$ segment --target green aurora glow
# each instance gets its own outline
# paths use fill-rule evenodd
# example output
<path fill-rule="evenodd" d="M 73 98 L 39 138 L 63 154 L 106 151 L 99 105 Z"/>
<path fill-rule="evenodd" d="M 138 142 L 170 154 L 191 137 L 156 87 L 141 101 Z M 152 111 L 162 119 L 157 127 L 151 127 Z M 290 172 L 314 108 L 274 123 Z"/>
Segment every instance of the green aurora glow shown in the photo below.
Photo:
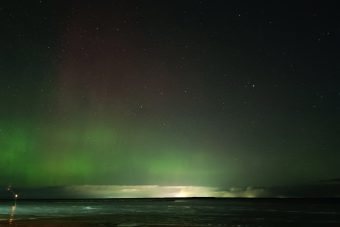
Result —
<path fill-rule="evenodd" d="M 114 5 L 108 2 L 83 4 L 55 1 L 29 1 L 16 4 L 7 1 L 1 8 L 1 24 L 3 28 L 0 56 L 0 186 L 33 187 L 82 185 L 131 185 L 202 186 L 223 188 L 257 186 L 288 185 L 339 177 L 340 165 L 339 114 L 338 59 L 339 42 L 333 27 L 335 21 L 328 17 L 328 11 L 320 12 L 320 22 L 315 24 L 312 19 L 307 22 L 286 18 L 286 12 L 269 12 L 269 8 L 208 1 L 199 4 L 194 1 L 169 3 L 123 1 Z M 326 34 L 325 25 L 331 34 L 318 42 L 315 34 Z M 312 16 L 301 10 L 306 19 Z M 290 12 L 298 18 L 301 12 Z M 267 24 L 268 18 L 272 18 L 274 24 Z"/>

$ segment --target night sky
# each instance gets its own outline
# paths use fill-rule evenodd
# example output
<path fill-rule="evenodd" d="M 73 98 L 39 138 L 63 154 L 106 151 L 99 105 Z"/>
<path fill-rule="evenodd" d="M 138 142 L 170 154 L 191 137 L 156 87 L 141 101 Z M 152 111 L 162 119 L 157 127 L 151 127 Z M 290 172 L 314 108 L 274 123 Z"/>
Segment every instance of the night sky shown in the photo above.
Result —
<path fill-rule="evenodd" d="M 86 188 L 107 186 L 107 190 L 124 185 L 123 191 L 134 191 L 136 187 L 175 188 L 179 186 L 196 187 L 200 196 L 200 188 L 236 192 L 261 187 L 287 186 L 317 183 L 340 177 L 340 18 L 338 8 L 324 1 L 314 2 L 300 0 L 291 5 L 285 1 L 203 1 L 48 1 L 44 0 L 16 1 L 4 0 L 0 4 L 0 186 L 32 188 L 49 187 L 79 187 L 85 195 Z M 220 197 L 228 194 L 212 194 Z"/>

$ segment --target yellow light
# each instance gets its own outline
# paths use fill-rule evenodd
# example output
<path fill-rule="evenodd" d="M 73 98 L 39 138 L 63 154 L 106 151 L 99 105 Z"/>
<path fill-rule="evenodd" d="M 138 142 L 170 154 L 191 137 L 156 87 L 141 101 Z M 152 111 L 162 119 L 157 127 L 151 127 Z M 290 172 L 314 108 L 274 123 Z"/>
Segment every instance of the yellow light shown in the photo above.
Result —
<path fill-rule="evenodd" d="M 188 194 L 185 192 L 181 190 L 178 194 L 175 195 L 175 197 L 188 197 Z"/>

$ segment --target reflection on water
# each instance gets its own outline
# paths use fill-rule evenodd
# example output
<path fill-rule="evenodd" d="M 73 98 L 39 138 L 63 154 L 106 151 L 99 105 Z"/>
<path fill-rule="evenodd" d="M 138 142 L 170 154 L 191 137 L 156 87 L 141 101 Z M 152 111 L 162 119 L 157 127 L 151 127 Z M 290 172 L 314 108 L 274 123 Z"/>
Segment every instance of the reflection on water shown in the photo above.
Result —
<path fill-rule="evenodd" d="M 16 207 L 16 203 L 15 205 L 11 206 L 9 213 L 8 223 L 11 224 L 13 223 L 15 214 Z"/>

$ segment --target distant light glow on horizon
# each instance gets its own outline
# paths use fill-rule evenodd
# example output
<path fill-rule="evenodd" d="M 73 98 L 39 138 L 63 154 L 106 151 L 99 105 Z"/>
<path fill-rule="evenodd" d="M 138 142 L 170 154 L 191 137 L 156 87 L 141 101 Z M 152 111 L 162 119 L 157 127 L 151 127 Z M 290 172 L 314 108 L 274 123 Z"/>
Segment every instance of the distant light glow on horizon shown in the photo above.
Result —
<path fill-rule="evenodd" d="M 258 189 L 249 187 L 247 188 L 235 190 L 231 189 L 227 190 L 222 190 L 218 188 L 214 187 L 196 186 L 171 186 L 149 185 L 83 185 L 79 186 L 67 186 L 62 188 L 72 195 L 76 195 L 87 198 L 160 198 L 173 197 L 177 198 L 194 197 L 223 197 L 227 198 L 238 197 L 248 197 L 246 198 L 260 197 L 265 195 L 265 191 L 262 189 Z"/>

